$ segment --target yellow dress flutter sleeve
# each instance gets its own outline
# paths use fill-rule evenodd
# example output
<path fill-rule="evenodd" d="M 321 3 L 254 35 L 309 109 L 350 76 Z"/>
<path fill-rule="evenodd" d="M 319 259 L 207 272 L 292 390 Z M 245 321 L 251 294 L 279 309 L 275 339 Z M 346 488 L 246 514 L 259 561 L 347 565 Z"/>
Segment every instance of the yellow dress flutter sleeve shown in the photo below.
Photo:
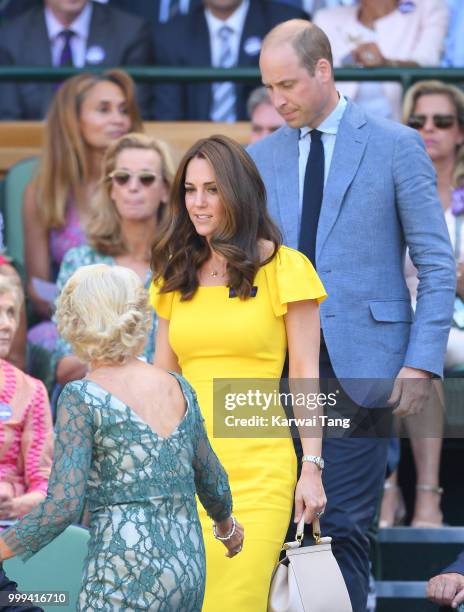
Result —
<path fill-rule="evenodd" d="M 326 291 L 313 266 L 307 257 L 298 251 L 285 246 L 281 246 L 273 260 L 265 266 L 266 275 L 274 312 L 276 316 L 284 316 L 287 312 L 287 303 L 306 300 L 315 300 L 320 304 L 327 296 Z"/>
<path fill-rule="evenodd" d="M 174 296 L 174 292 L 160 293 L 163 283 L 163 279 L 159 279 L 156 281 L 152 281 L 149 290 L 149 302 L 159 317 L 169 320 L 171 319 L 172 308 Z"/>

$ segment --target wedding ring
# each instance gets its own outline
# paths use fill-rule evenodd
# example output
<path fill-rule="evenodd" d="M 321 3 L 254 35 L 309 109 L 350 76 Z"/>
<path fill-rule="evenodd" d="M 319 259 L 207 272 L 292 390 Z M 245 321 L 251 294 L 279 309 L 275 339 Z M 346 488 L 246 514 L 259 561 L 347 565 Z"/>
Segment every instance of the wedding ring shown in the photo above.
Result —
<path fill-rule="evenodd" d="M 241 552 L 241 551 L 243 547 L 241 544 L 239 547 L 234 550 L 234 553 L 237 554 L 240 552 Z"/>
<path fill-rule="evenodd" d="M 321 512 L 316 512 L 315 516 L 316 518 L 320 518 L 324 513 L 324 511 L 319 511 Z"/>

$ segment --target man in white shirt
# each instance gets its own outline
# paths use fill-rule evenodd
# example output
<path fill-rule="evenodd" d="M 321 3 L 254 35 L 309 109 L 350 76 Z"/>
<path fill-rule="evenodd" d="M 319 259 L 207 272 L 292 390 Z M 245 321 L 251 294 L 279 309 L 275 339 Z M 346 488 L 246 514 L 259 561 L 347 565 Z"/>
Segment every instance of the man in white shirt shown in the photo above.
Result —
<path fill-rule="evenodd" d="M 305 16 L 301 10 L 280 3 L 267 0 L 204 0 L 203 5 L 191 10 L 189 14 L 175 18 L 160 28 L 156 33 L 155 46 L 156 62 L 161 65 L 184 66 L 213 66 L 218 67 L 257 66 L 262 39 L 270 29 L 280 22 Z M 157 87 L 155 118 L 166 120 L 210 120 L 230 122 L 247 119 L 246 101 L 250 92 L 256 84 L 206 83 L 171 84 Z"/>
<path fill-rule="evenodd" d="M 153 60 L 151 35 L 148 25 L 141 19 L 108 5 L 87 0 L 44 0 L 43 4 L 36 3 L 28 10 L 5 23 L 0 30 L 0 55 L 2 63 L 11 65 L 44 66 L 73 66 L 81 68 L 87 66 L 114 67 L 118 66 L 151 64 Z M 56 88 L 52 83 L 25 82 L 20 84 L 0 83 L 0 119 L 41 119 L 45 116 L 52 96 Z M 147 116 L 150 106 L 150 91 L 145 85 L 138 90 L 142 112 Z"/>

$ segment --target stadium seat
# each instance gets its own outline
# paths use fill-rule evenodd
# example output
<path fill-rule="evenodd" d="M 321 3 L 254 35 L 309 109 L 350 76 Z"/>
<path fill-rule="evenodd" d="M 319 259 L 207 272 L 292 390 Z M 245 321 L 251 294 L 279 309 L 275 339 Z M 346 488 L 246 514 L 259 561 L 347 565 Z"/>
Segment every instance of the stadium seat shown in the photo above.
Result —
<path fill-rule="evenodd" d="M 39 605 L 46 612 L 68 612 L 75 611 L 82 578 L 83 561 L 87 553 L 87 548 L 89 537 L 88 531 L 84 528 L 72 525 L 67 528 L 63 533 L 41 550 L 25 563 L 20 558 L 14 558 L 4 562 L 4 569 L 9 578 L 17 582 L 21 592 L 35 591 L 44 592 L 67 592 L 69 596 L 66 605 L 58 605 L 48 606 L 44 603 Z"/>
<path fill-rule="evenodd" d="M 22 215 L 23 195 L 26 185 L 30 180 L 37 166 L 38 158 L 30 158 L 21 161 L 12 166 L 5 176 L 3 187 L 3 212 L 5 228 L 4 231 L 4 240 L 7 251 L 20 273 L 24 273 L 24 244 Z"/>

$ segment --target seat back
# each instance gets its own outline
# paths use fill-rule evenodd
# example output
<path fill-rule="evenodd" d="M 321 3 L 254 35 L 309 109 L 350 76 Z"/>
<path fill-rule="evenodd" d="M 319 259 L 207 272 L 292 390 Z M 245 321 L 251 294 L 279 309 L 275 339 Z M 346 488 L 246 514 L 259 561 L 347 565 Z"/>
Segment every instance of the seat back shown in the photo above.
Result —
<path fill-rule="evenodd" d="M 4 233 L 4 240 L 6 248 L 8 254 L 13 260 L 20 272 L 24 272 L 24 241 L 22 215 L 23 202 L 23 198 L 25 187 L 31 179 L 37 167 L 38 158 L 34 157 L 20 161 L 10 168 L 5 177 L 3 188 L 3 197 Z"/>
<path fill-rule="evenodd" d="M 49 592 L 65 592 L 69 595 L 65 606 L 47 606 L 45 602 L 37 604 L 46 612 L 53 612 L 58 609 L 64 612 L 75 611 L 82 580 L 83 563 L 87 552 L 89 533 L 85 528 L 72 525 L 25 563 L 18 558 L 14 558 L 4 562 L 4 569 L 9 579 L 13 580 L 18 583 L 18 590 L 26 592 L 30 591 Z"/>

